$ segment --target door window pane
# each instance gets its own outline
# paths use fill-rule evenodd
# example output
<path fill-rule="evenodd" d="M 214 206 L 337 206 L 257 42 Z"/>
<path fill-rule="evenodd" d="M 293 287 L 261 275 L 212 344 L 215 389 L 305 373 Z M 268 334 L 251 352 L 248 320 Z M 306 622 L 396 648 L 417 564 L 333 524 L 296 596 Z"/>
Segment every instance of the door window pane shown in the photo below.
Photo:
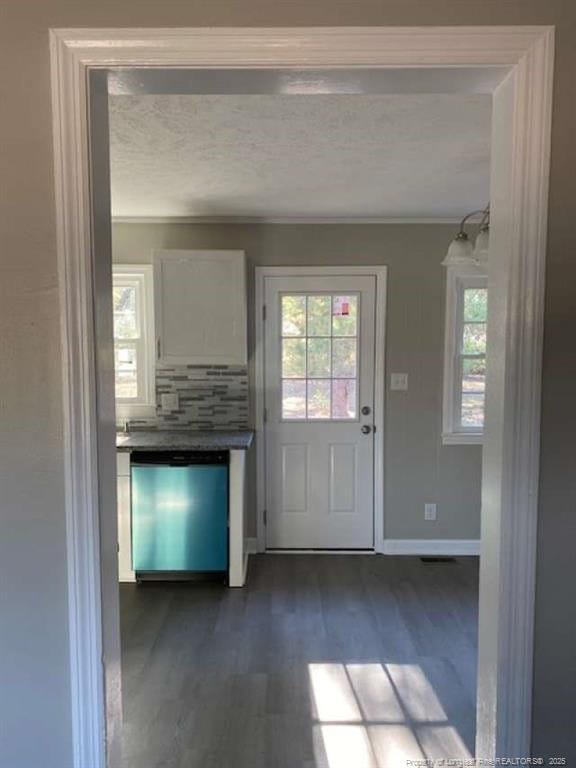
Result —
<path fill-rule="evenodd" d="M 357 418 L 358 338 L 358 295 L 308 294 L 283 295 L 281 301 L 281 330 L 282 418 L 288 420 L 341 420 Z"/>
<path fill-rule="evenodd" d="M 308 338 L 308 345 L 307 375 L 310 377 L 321 378 L 330 378 L 331 372 L 331 340 L 328 338 Z"/>
<path fill-rule="evenodd" d="M 308 336 L 324 336 L 329 337 L 331 334 L 331 296 L 325 295 L 323 296 L 308 296 L 307 304 L 308 310 Z"/>
<path fill-rule="evenodd" d="M 306 380 L 284 380 L 282 384 L 282 419 L 306 419 Z"/>
<path fill-rule="evenodd" d="M 282 374 L 283 378 L 300 378 L 302 379 L 306 377 L 306 340 L 297 338 L 286 338 L 282 340 Z"/>
<path fill-rule="evenodd" d="M 336 338 L 333 342 L 333 376 L 340 378 L 355 378 L 357 365 L 356 343 L 356 339 L 340 338 Z"/>
<path fill-rule="evenodd" d="M 306 296 L 290 296 L 286 295 L 282 297 L 282 336 L 306 336 Z"/>
<path fill-rule="evenodd" d="M 331 414 L 331 384 L 330 380 L 318 380 L 308 379 L 308 391 L 307 395 L 308 403 L 308 412 L 307 414 L 309 419 L 329 419 Z"/>
<path fill-rule="evenodd" d="M 332 332 L 333 336 L 353 336 L 357 335 L 357 296 L 344 296 L 338 295 L 333 297 L 332 306 Z"/>
<path fill-rule="evenodd" d="M 332 383 L 332 419 L 355 419 L 357 415 L 356 383 L 356 379 L 348 379 L 338 380 L 334 379 Z"/>

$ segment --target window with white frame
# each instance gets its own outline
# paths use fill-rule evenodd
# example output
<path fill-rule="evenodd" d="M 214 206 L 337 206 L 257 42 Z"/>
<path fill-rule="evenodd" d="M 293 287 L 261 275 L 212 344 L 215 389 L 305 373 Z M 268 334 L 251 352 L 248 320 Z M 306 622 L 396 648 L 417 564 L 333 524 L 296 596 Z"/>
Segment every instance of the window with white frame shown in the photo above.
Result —
<path fill-rule="evenodd" d="M 153 265 L 113 265 L 114 356 L 115 368 L 115 387 L 117 414 L 124 417 L 153 413 L 155 409 L 155 375 L 153 297 Z"/>
<path fill-rule="evenodd" d="M 443 443 L 449 444 L 481 443 L 483 437 L 485 405 L 487 309 L 488 304 L 487 277 L 483 269 L 472 266 L 449 266 L 447 270 L 443 418 Z"/>

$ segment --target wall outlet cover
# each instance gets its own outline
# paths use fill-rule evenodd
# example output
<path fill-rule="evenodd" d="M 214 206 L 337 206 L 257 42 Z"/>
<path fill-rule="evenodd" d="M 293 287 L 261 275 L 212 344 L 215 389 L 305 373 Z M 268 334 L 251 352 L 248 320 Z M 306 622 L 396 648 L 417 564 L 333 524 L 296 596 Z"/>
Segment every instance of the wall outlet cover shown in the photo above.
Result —
<path fill-rule="evenodd" d="M 408 388 L 408 373 L 391 373 L 390 384 L 391 390 L 400 391 L 406 391 Z"/>
<path fill-rule="evenodd" d="M 165 393 L 161 395 L 161 406 L 162 410 L 169 411 L 173 411 L 178 410 L 179 406 L 179 397 L 177 393 Z"/>
<path fill-rule="evenodd" d="M 434 503 L 426 503 L 424 506 L 424 519 L 428 521 L 435 521 L 437 518 L 437 505 Z"/>

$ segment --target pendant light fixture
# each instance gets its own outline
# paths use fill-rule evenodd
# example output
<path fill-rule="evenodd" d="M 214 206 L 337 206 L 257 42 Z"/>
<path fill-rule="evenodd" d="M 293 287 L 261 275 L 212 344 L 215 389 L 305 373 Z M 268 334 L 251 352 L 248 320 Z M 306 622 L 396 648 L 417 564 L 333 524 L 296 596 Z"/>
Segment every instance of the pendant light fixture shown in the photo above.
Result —
<path fill-rule="evenodd" d="M 464 217 L 460 223 L 459 230 L 455 238 L 450 244 L 447 254 L 441 265 L 448 267 L 456 265 L 486 265 L 488 261 L 489 243 L 489 232 L 490 208 L 488 204 L 485 209 L 471 212 Z M 466 223 L 472 218 L 481 215 L 480 228 L 473 246 L 465 230 Z"/>

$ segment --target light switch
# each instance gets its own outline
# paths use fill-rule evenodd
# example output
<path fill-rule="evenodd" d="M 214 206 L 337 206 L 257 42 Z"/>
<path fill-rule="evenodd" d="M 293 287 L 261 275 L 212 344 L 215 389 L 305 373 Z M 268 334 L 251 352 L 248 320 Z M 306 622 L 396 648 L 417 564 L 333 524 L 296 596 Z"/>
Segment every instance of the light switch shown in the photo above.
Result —
<path fill-rule="evenodd" d="M 424 519 L 428 521 L 435 521 L 437 518 L 437 505 L 434 503 L 426 503 L 424 506 Z"/>
<path fill-rule="evenodd" d="M 408 388 L 408 373 L 392 373 L 391 375 L 390 386 L 391 390 L 402 391 L 406 391 Z"/>
<path fill-rule="evenodd" d="M 179 409 L 179 398 L 178 393 L 165 393 L 161 395 L 161 406 L 162 410 L 167 411 L 174 411 Z"/>

